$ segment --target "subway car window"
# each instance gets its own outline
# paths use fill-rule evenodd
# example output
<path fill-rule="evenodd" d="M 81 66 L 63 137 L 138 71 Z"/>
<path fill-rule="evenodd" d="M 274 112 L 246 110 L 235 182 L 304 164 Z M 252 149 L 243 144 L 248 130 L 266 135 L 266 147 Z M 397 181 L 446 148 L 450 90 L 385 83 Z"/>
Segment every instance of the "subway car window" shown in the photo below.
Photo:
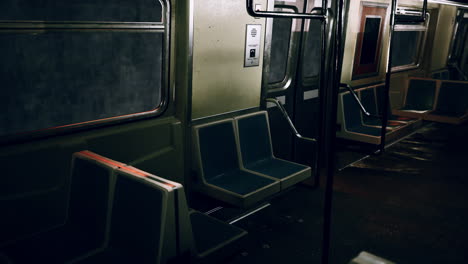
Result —
<path fill-rule="evenodd" d="M 46 21 L 104 21 L 119 22 L 123 21 L 132 22 L 162 22 L 162 12 L 163 8 L 158 0 L 140 0 L 136 1 L 128 0 L 74 0 L 70 1 L 52 0 L 41 1 L 35 0 L 24 0 L 20 1 L 14 0 L 2 0 L 0 3 L 0 20 L 24 20 L 29 21 L 33 20 Z"/>
<path fill-rule="evenodd" d="M 292 19 L 274 19 L 273 22 L 272 38 L 271 51 L 271 60 L 269 72 L 269 76 L 268 80 L 270 84 L 282 82 L 286 77 L 287 73 L 288 57 L 290 45 L 290 41 L 292 24 Z"/>
<path fill-rule="evenodd" d="M 392 43 L 393 47 L 392 58 L 392 64 L 393 70 L 402 70 L 416 68 L 419 64 L 423 50 L 424 50 L 427 27 L 429 20 L 429 16 L 424 24 L 409 25 L 402 24 L 396 26 L 394 31 Z"/>
<path fill-rule="evenodd" d="M 458 11 L 458 17 L 456 25 L 456 29 L 452 44 L 452 47 L 449 59 L 451 64 L 453 64 L 460 68 L 461 71 L 466 75 L 468 71 L 467 70 L 466 63 L 464 62 L 466 59 L 466 46 L 468 42 L 466 41 L 468 29 L 468 15 L 467 10 L 462 9 Z"/>
<path fill-rule="evenodd" d="M 419 51 L 421 47 L 420 45 L 422 37 L 425 33 L 421 31 L 395 31 L 393 37 L 394 37 L 393 42 L 394 51 L 392 54 L 392 67 L 410 66 L 414 66 L 418 63 L 418 59 Z"/>
<path fill-rule="evenodd" d="M 462 53 L 464 49 L 464 45 L 466 33 L 467 33 L 468 25 L 468 18 L 462 17 L 462 18 L 458 23 L 457 31 L 456 34 L 453 46 L 452 56 L 458 58 Z"/>
<path fill-rule="evenodd" d="M 381 56 L 382 44 L 382 37 L 387 9 L 387 7 L 382 5 L 375 5 L 367 3 L 363 3 L 361 10 L 360 26 L 356 44 L 355 55 L 353 70 L 353 78 L 361 78 L 378 74 L 378 69 Z"/>
<path fill-rule="evenodd" d="M 455 39 L 454 48 L 454 52 L 453 54 L 455 58 L 459 58 L 463 53 L 464 49 L 465 37 L 467 32 L 468 26 L 468 19 L 463 19 L 459 24 L 457 32 L 457 35 Z"/>
<path fill-rule="evenodd" d="M 108 27 L 99 30 L 91 29 L 67 28 L 69 22 L 53 23 L 60 28 L 22 28 L 23 24 L 17 20 L 8 22 L 16 25 L 14 30 L 0 29 L 0 55 L 2 62 L 0 69 L 0 78 L 4 89 L 2 99 L 2 110 L 0 116 L 0 132 L 1 136 L 59 127 L 75 125 L 93 121 L 145 112 L 152 113 L 160 106 L 164 96 L 166 32 L 163 25 L 156 28 L 146 25 L 136 28 L 126 27 L 134 22 L 138 22 L 143 17 L 156 21 L 161 21 L 162 7 L 159 1 L 143 1 L 135 1 L 136 9 L 146 5 L 145 12 L 137 12 L 133 9 L 128 9 L 129 13 L 140 13 L 140 17 L 124 15 L 120 16 L 118 12 L 105 11 L 102 18 L 106 20 L 125 19 L 118 30 Z M 91 17 L 85 12 L 86 3 L 73 1 L 70 9 L 87 15 L 79 18 L 77 14 L 59 19 L 70 20 L 84 18 L 96 21 L 99 16 Z M 52 5 L 55 12 L 59 2 L 41 1 L 42 5 L 29 4 L 25 6 L 46 10 Z M 18 18 L 27 18 L 18 14 L 35 13 L 31 10 L 19 9 L 20 5 L 10 4 L 10 8 L 17 7 Z M 117 5 L 128 6 L 131 1 L 119 1 Z M 100 1 L 97 5 L 104 8 L 106 1 Z M 104 25 L 94 21 L 98 27 Z M 97 10 L 95 4 L 92 9 Z M 109 8 L 114 8 L 110 3 Z"/>
<path fill-rule="evenodd" d="M 321 25 L 320 21 L 313 20 L 305 22 L 310 26 L 306 34 L 306 38 L 304 51 L 303 68 L 303 74 L 305 78 L 310 78 L 317 77 L 320 73 L 321 49 L 321 43 L 322 37 L 320 33 L 321 31 Z"/>
<path fill-rule="evenodd" d="M 367 17 L 365 21 L 365 27 L 363 35 L 362 46 L 362 50 L 360 60 L 360 64 L 368 64 L 375 63 L 377 47 L 379 35 L 381 21 L 381 17 Z"/>

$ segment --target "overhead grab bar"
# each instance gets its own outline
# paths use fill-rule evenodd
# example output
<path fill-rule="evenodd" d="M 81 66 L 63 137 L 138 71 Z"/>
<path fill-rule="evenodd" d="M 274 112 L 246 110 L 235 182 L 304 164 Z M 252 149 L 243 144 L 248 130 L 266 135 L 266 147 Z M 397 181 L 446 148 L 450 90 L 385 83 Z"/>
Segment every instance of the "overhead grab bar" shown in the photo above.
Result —
<path fill-rule="evenodd" d="M 327 10 L 328 0 L 322 0 L 321 14 L 303 13 L 295 13 L 279 11 L 265 11 L 255 10 L 253 2 L 255 0 L 246 0 L 246 7 L 248 14 L 254 17 L 277 18 L 287 18 L 308 19 L 325 20 L 327 16 L 326 15 Z M 307 1 L 305 5 L 307 7 Z"/>
<path fill-rule="evenodd" d="M 407 15 L 403 13 L 395 15 L 395 22 L 398 23 L 419 23 L 424 22 L 426 21 L 427 5 L 427 0 L 423 0 L 423 6 L 421 14 L 419 17 L 410 15 Z M 413 11 L 408 11 L 408 13 L 416 13 Z"/>
<path fill-rule="evenodd" d="M 267 98 L 266 101 L 269 102 L 274 103 L 278 108 L 281 112 L 287 121 L 290 127 L 290 128 L 296 137 L 303 140 L 313 142 L 317 142 L 317 140 L 313 138 L 310 138 L 302 136 L 297 130 L 289 116 L 286 110 L 280 102 L 275 98 Z"/>

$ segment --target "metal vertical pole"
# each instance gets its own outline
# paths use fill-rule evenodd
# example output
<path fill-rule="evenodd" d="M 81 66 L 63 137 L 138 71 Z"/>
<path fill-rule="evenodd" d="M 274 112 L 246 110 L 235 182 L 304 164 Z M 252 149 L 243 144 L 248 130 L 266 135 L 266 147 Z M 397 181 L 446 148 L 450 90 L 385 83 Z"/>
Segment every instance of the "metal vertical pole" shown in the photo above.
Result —
<path fill-rule="evenodd" d="M 389 46 L 387 56 L 387 70 L 386 74 L 385 83 L 382 99 L 383 101 L 381 105 L 383 106 L 382 113 L 382 119 L 381 138 L 380 147 L 379 149 L 380 153 L 383 153 L 385 149 L 386 134 L 388 119 L 389 96 L 391 77 L 392 59 L 393 49 L 392 44 L 395 25 L 395 14 L 396 10 L 397 0 L 392 0 L 390 18 L 389 42 Z"/>
<path fill-rule="evenodd" d="M 336 128 L 337 102 L 338 94 L 340 83 L 342 64 L 342 52 L 343 18 L 343 0 L 337 0 L 334 4 L 335 24 L 333 28 L 334 43 L 333 47 L 329 44 L 331 50 L 330 54 L 333 59 L 329 66 L 331 70 L 331 74 L 327 75 L 332 79 L 329 82 L 328 89 L 323 89 L 323 101 L 325 104 L 323 108 L 325 111 L 323 118 L 323 125 L 321 131 L 322 145 L 321 152 L 325 157 L 325 166 L 323 172 L 326 177 L 325 182 L 324 220 L 323 229 L 322 258 L 322 264 L 328 264 L 330 255 L 332 211 L 333 187 L 333 181 L 335 170 L 335 150 Z"/>
<path fill-rule="evenodd" d="M 325 105 L 326 105 L 324 97 L 321 95 L 325 93 L 327 81 L 326 82 L 327 54 L 327 27 L 329 24 L 329 19 L 324 19 L 321 23 L 321 61 L 319 85 L 319 101 L 320 117 L 319 115 L 320 120 L 319 122 L 320 126 L 319 130 L 320 130 L 318 137 L 321 138 L 323 134 L 320 134 L 324 126 Z M 320 164 L 322 159 L 320 153 L 322 146 L 318 145 L 316 152 L 317 155 L 315 165 L 315 170 L 316 174 L 314 175 L 319 175 L 321 167 Z M 327 7 L 323 5 L 327 5 L 327 1 L 322 0 L 322 14 L 327 17 Z M 316 177 L 316 185 L 319 186 L 320 184 L 320 177 Z M 318 141 L 321 142 L 321 140 Z"/>

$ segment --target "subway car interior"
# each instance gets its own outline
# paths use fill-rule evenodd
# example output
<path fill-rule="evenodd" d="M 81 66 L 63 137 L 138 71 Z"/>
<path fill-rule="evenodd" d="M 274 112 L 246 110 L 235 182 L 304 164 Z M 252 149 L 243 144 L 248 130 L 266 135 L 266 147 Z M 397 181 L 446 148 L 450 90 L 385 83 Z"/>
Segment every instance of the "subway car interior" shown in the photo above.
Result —
<path fill-rule="evenodd" d="M 424 0 L 96 0 L 67 1 L 51 0 L 0 0 L 0 77 L 1 81 L 0 152 L 0 264 L 43 263 L 351 263 L 468 263 L 468 40 L 468 5 L 464 1 Z"/>

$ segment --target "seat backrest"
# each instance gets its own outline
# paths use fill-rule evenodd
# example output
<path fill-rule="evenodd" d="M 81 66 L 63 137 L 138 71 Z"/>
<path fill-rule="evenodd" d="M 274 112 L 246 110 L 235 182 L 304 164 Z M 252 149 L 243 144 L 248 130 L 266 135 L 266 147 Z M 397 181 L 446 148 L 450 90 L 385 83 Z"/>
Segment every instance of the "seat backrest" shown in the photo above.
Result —
<path fill-rule="evenodd" d="M 111 225 L 110 240 L 109 244 L 112 249 L 118 251 L 123 252 L 135 263 L 160 263 L 161 259 L 166 216 L 168 208 L 168 190 L 140 176 L 135 175 L 125 169 L 119 168 L 117 172 Z"/>
<path fill-rule="evenodd" d="M 437 86 L 437 80 L 429 79 L 414 79 L 409 79 L 408 87 L 406 95 L 405 104 L 405 109 L 420 110 L 429 110 L 433 109 L 436 96 Z"/>
<path fill-rule="evenodd" d="M 377 115 L 378 110 L 377 109 L 376 95 L 374 87 L 369 87 L 359 91 L 360 97 L 361 102 L 365 108 L 369 113 L 373 115 Z M 371 118 L 365 115 L 362 115 L 364 123 L 365 123 L 371 119 Z"/>
<path fill-rule="evenodd" d="M 106 247 L 109 239 L 109 229 L 110 217 L 112 209 L 113 189 L 113 185 L 115 181 L 115 169 L 124 165 L 88 151 L 82 151 L 73 154 L 72 161 L 72 180 L 69 211 L 67 225 L 75 229 L 88 234 L 91 238 L 86 242 L 88 248 L 94 250 Z"/>
<path fill-rule="evenodd" d="M 381 84 L 376 86 L 375 85 L 377 107 L 378 109 L 378 115 L 383 115 L 383 105 L 384 92 L 385 84 Z M 390 101 L 388 104 L 387 110 L 389 114 L 390 116 L 392 112 L 392 107 Z"/>
<path fill-rule="evenodd" d="M 264 111 L 254 113 L 241 116 L 234 118 L 238 136 L 241 156 L 243 164 L 248 164 L 273 157 L 273 153 L 270 132 L 267 112 Z"/>
<path fill-rule="evenodd" d="M 194 127 L 194 151 L 196 151 L 196 159 L 197 165 L 200 169 L 200 174 L 205 180 L 213 178 L 226 172 L 234 170 L 239 168 L 239 163 L 233 120 L 231 119 L 224 120 L 205 124 Z"/>
<path fill-rule="evenodd" d="M 153 264 L 164 263 L 180 254 L 190 254 L 193 250 L 193 239 L 188 208 L 183 188 L 181 184 L 164 179 L 130 166 L 104 157 L 89 151 L 82 151 L 74 154 L 74 170 L 82 184 L 77 185 L 76 192 L 80 192 L 82 196 L 89 196 L 87 200 L 82 199 L 75 201 L 84 205 L 82 209 L 78 210 L 74 209 L 74 218 L 80 217 L 78 221 L 85 224 L 86 232 L 91 231 L 97 234 L 96 237 L 105 237 L 100 240 L 103 248 L 118 252 L 121 263 L 149 263 Z"/>
<path fill-rule="evenodd" d="M 340 94 L 342 101 L 345 126 L 347 130 L 352 130 L 352 128 L 358 127 L 362 126 L 362 119 L 360 109 L 358 104 L 354 99 L 351 93 L 347 92 L 343 92 L 345 93 Z"/>
<path fill-rule="evenodd" d="M 368 112 L 376 116 L 377 112 L 376 94 L 374 88 L 375 87 L 370 87 L 368 88 L 367 88 L 360 90 L 360 99 L 362 103 L 365 107 Z"/>
<path fill-rule="evenodd" d="M 162 205 L 163 209 L 159 215 L 160 220 L 157 220 L 156 223 L 161 223 L 161 229 L 157 231 L 156 226 L 151 233 L 147 233 L 143 235 L 148 242 L 152 247 L 146 248 L 151 252 L 155 251 L 156 246 L 160 256 L 158 257 L 161 263 L 165 263 L 172 258 L 179 256 L 187 256 L 195 252 L 192 230 L 189 214 L 189 210 L 183 186 L 179 183 L 168 180 L 130 166 L 126 166 L 117 170 L 117 175 L 125 175 L 128 179 L 133 181 L 136 189 L 146 188 L 147 190 L 137 195 L 145 196 L 147 192 L 154 196 L 153 192 L 164 193 L 166 203 Z M 156 241 L 153 237 L 159 235 L 161 242 Z M 133 253 L 138 253 L 138 250 L 133 249 Z M 152 211 L 150 202 L 148 210 Z M 152 216 L 158 216 L 156 213 Z"/>
<path fill-rule="evenodd" d="M 71 183 L 71 160 L 70 153 L 81 150 L 84 146 L 80 140 L 52 146 L 48 144 L 32 144 L 25 148 L 16 148 L 0 152 L 0 166 L 2 170 L 0 181 L 0 248 L 26 241 L 41 234 L 45 234 L 50 230 L 63 227 L 66 223 L 69 209 L 69 198 Z"/>
<path fill-rule="evenodd" d="M 436 109 L 438 112 L 450 114 L 463 114 L 467 112 L 468 106 L 468 82 L 444 81 L 442 81 L 441 84 L 437 102 Z"/>

